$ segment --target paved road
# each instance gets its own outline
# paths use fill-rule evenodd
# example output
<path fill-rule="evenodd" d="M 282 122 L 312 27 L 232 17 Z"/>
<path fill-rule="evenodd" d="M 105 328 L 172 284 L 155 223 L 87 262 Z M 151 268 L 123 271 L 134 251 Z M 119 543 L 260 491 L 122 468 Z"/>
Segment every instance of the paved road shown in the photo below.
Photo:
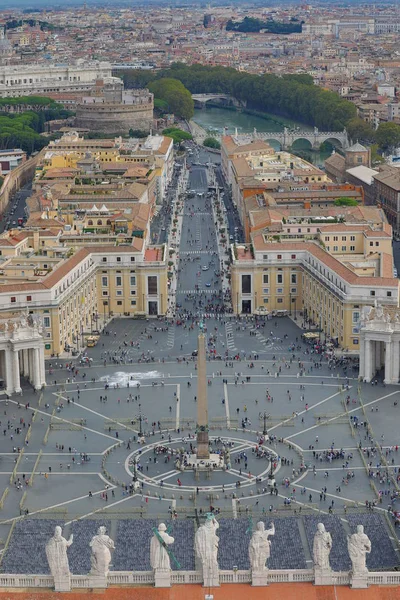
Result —
<path fill-rule="evenodd" d="M 18 226 L 18 218 L 25 218 L 26 214 L 25 210 L 26 204 L 26 200 L 32 193 L 32 188 L 31 183 L 29 183 L 16 193 L 15 197 L 10 201 L 8 208 L 4 214 L 2 219 L 0 223 L 0 233 L 7 229 Z"/>

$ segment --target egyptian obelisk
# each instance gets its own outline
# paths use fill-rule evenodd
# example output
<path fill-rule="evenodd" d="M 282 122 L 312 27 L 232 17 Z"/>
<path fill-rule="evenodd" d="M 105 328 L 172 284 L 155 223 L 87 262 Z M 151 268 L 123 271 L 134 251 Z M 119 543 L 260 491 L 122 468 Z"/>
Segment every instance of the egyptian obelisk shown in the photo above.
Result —
<path fill-rule="evenodd" d="M 197 378 L 197 425 L 196 429 L 197 439 L 197 459 L 209 459 L 209 439 L 208 416 L 207 382 L 206 379 L 206 361 L 205 338 L 203 331 L 202 330 L 198 337 Z"/>

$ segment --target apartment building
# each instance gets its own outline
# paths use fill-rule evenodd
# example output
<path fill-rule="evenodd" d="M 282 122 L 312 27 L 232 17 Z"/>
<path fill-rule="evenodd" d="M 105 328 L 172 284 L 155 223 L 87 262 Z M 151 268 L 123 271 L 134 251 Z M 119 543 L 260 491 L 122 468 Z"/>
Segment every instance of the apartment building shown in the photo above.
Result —
<path fill-rule="evenodd" d="M 48 230 L 28 230 L 21 233 L 10 232 L 0 237 L 0 246 L 3 259 L 0 263 L 0 291 L 1 315 L 17 315 L 26 311 L 42 322 L 46 356 L 57 355 L 69 349 L 80 349 L 84 347 L 85 336 L 97 329 L 111 316 L 160 315 L 165 314 L 167 306 L 167 266 L 165 246 L 146 246 L 144 241 L 136 237 L 129 246 L 108 245 L 94 245 L 90 247 L 75 247 L 66 244 L 60 235 Z"/>
<path fill-rule="evenodd" d="M 383 221 L 379 226 L 351 223 L 335 223 L 319 226 L 314 234 L 303 234 L 303 239 L 277 236 L 267 232 L 253 233 L 251 245 L 232 246 L 232 292 L 234 313 L 252 313 L 261 307 L 267 311 L 286 310 L 304 322 L 312 323 L 321 329 L 327 337 L 342 347 L 354 351 L 359 350 L 359 322 L 362 308 L 376 301 L 386 305 L 397 306 L 399 299 L 399 280 L 393 277 L 393 261 L 391 245 L 391 227 Z"/>

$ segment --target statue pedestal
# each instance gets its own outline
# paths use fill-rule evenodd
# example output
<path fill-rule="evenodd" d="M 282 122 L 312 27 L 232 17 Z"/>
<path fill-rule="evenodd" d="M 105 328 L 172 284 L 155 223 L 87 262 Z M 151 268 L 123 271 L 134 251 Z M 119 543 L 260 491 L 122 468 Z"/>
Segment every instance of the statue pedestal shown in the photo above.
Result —
<path fill-rule="evenodd" d="M 107 583 L 107 577 L 105 574 L 104 576 L 100 575 L 91 575 L 90 573 L 88 577 L 89 581 L 89 587 L 91 588 L 95 588 L 106 589 L 108 584 Z"/>
<path fill-rule="evenodd" d="M 368 588 L 368 572 L 365 573 L 357 574 L 350 573 L 350 587 L 353 589 L 364 589 Z"/>
<path fill-rule="evenodd" d="M 71 579 L 70 575 L 67 576 L 54 578 L 54 588 L 56 592 L 62 592 L 71 591 Z"/>
<path fill-rule="evenodd" d="M 154 569 L 154 584 L 156 588 L 166 588 L 171 587 L 171 572 L 172 571 L 168 570 Z"/>
<path fill-rule="evenodd" d="M 329 569 L 315 569 L 314 572 L 314 585 L 333 585 L 334 583 L 333 572 Z"/>
<path fill-rule="evenodd" d="M 203 587 L 218 587 L 220 586 L 219 579 L 219 573 L 213 573 L 207 574 L 203 573 Z"/>
<path fill-rule="evenodd" d="M 252 586 L 267 586 L 268 584 L 268 571 L 266 568 L 265 570 L 259 571 L 253 571 L 252 569 Z"/>

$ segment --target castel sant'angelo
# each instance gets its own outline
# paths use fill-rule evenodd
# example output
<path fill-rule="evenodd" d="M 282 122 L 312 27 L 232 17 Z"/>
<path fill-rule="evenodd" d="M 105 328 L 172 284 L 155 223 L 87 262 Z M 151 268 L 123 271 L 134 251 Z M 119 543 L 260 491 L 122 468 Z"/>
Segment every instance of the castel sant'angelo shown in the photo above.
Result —
<path fill-rule="evenodd" d="M 118 133 L 123 134 L 128 133 L 130 129 L 138 129 L 149 132 L 152 124 L 154 101 L 153 94 L 146 89 L 134 90 L 125 90 L 121 79 L 114 77 L 109 77 L 97 81 L 94 89 L 89 96 L 82 98 L 82 102 L 77 106 L 76 115 L 76 127 L 108 133 Z"/>

